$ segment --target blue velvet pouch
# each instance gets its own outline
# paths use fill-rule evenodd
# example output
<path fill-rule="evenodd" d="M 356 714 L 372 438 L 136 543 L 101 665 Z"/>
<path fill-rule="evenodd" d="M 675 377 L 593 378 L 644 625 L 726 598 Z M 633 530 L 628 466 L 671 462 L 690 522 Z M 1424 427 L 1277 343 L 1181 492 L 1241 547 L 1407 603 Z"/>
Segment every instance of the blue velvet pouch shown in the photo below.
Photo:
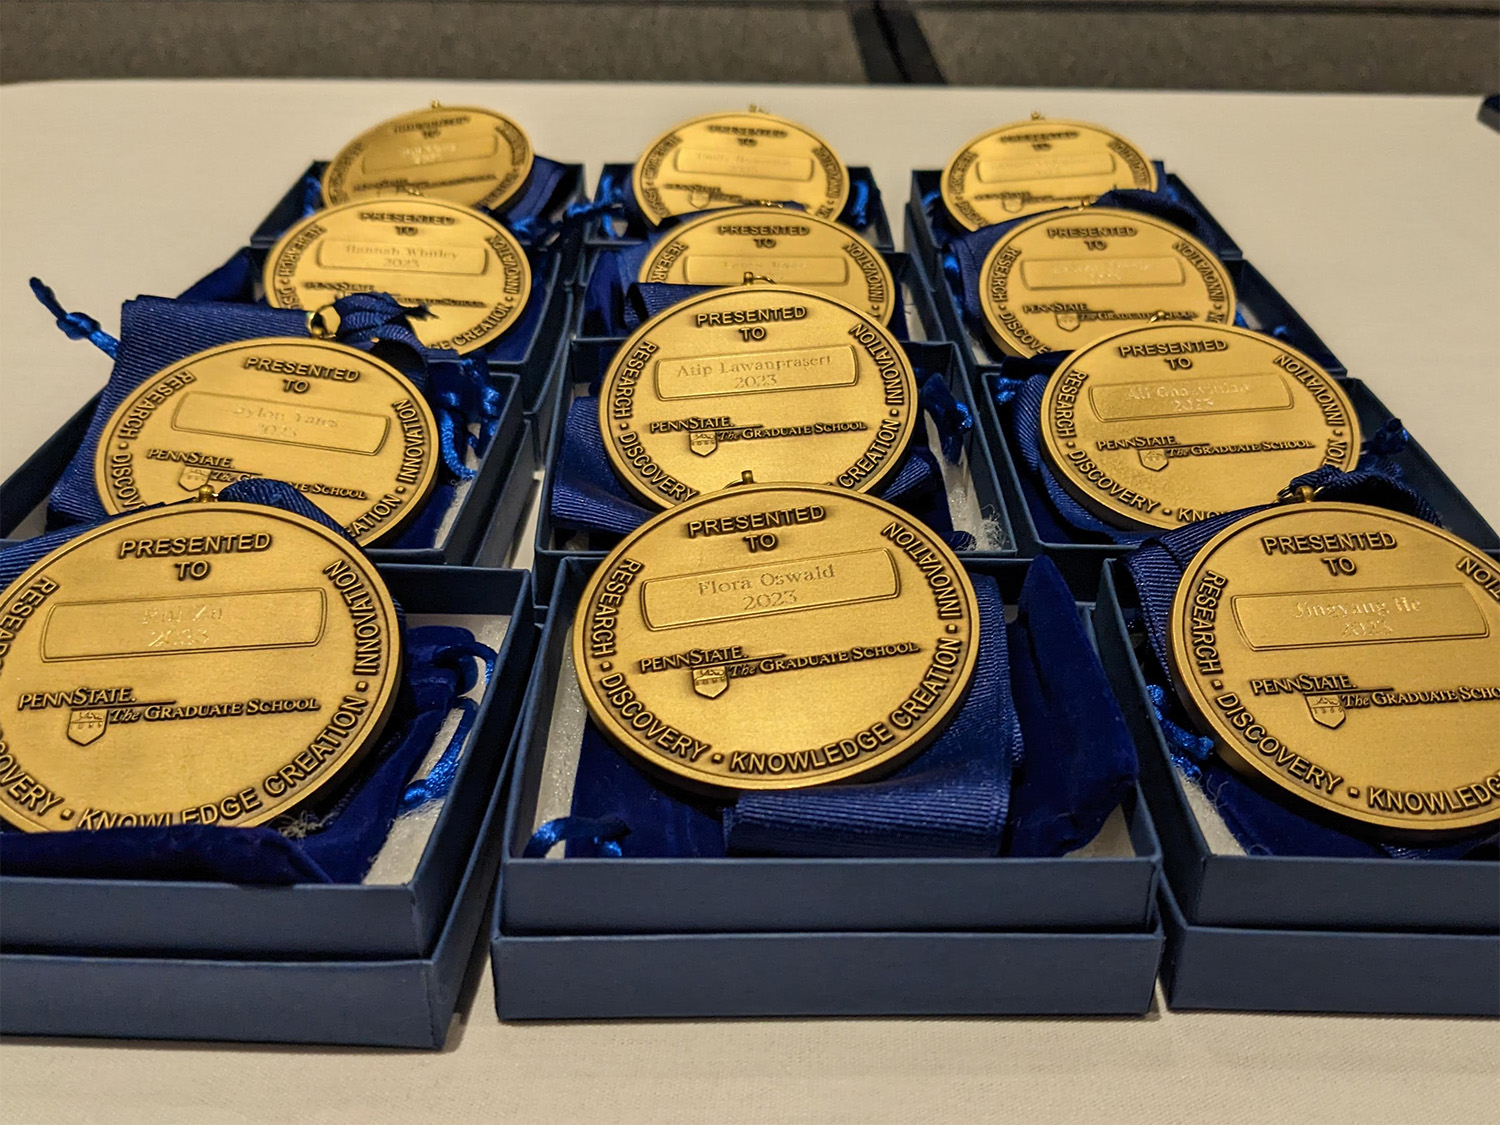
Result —
<path fill-rule="evenodd" d="M 743 794 L 732 804 L 684 795 L 641 770 L 606 742 L 592 723 L 586 724 L 569 817 L 542 826 L 526 850 L 534 856 L 565 840 L 568 856 L 703 857 L 746 855 L 849 857 L 876 856 L 1049 856 L 1067 853 L 1091 839 L 1136 780 L 1135 751 L 1067 587 L 1049 560 L 1032 563 L 1020 596 L 1015 621 L 1008 625 L 995 579 L 974 575 L 981 627 L 978 660 L 968 695 L 953 722 L 931 746 L 884 779 L 867 783 Z"/>
<path fill-rule="evenodd" d="M 463 696 L 479 682 L 480 667 L 492 671 L 496 653 L 477 642 L 467 630 L 448 626 L 407 628 L 402 618 L 403 679 L 382 739 L 339 794 L 316 811 L 302 810 L 269 826 L 228 828 L 197 824 L 34 833 L 0 827 L 0 873 L 11 875 L 167 880 L 205 880 L 255 884 L 358 883 L 373 861 L 398 814 L 447 794 L 478 708 Z M 220 493 L 223 500 L 263 503 L 301 514 L 339 532 L 338 526 L 286 485 L 264 479 L 232 483 Z M 72 527 L 0 551 L 0 588 L 51 549 L 104 521 Z M 448 714 L 459 707 L 464 713 L 448 746 L 424 779 L 411 781 Z"/>
<path fill-rule="evenodd" d="M 302 311 L 273 309 L 266 306 L 139 297 L 122 305 L 120 341 L 107 338 L 90 317 L 64 311 L 48 289 L 33 278 L 33 290 L 71 338 L 89 338 L 113 357 L 115 362 L 84 439 L 49 495 L 49 526 L 104 519 L 105 513 L 94 479 L 94 459 L 100 434 L 117 407 L 141 384 L 177 361 L 204 349 L 261 337 L 309 337 L 307 318 Z M 466 462 L 469 452 L 482 457 L 494 435 L 504 404 L 503 394 L 490 382 L 484 365 L 473 358 L 422 346 L 410 327 L 416 310 L 404 308 L 384 294 L 355 294 L 333 303 L 340 318 L 337 341 L 368 352 L 404 372 L 428 400 L 438 424 L 443 463 L 438 484 L 416 518 L 406 526 L 393 547 L 430 547 L 459 480 L 470 480 L 476 473 Z"/>
<path fill-rule="evenodd" d="M 598 239 L 635 241 L 648 237 L 652 228 L 636 203 L 631 184 L 633 165 L 621 164 L 607 164 L 602 168 L 595 194 L 593 208 L 598 214 L 598 224 L 594 232 Z M 836 221 L 857 231 L 867 232 L 881 208 L 881 194 L 867 168 L 850 168 L 850 194 Z M 800 206 L 787 200 L 785 206 Z"/>
<path fill-rule="evenodd" d="M 1223 528 L 1259 508 L 1251 508 L 1209 519 L 1147 540 L 1124 561 L 1138 594 L 1141 620 L 1152 656 L 1143 662 L 1150 697 L 1174 762 L 1181 774 L 1202 789 L 1245 852 L 1256 855 L 1373 858 L 1495 859 L 1497 836 L 1493 831 L 1443 847 L 1419 848 L 1384 845 L 1315 819 L 1241 778 L 1216 757 L 1213 738 L 1197 734 L 1170 685 L 1167 632 L 1172 602 L 1183 574 L 1198 550 Z M 1402 512 L 1441 527 L 1440 517 L 1421 496 L 1381 469 L 1362 468 L 1348 474 L 1325 468 L 1292 481 L 1289 490 L 1305 484 L 1316 489 L 1319 500 L 1372 504 Z"/>

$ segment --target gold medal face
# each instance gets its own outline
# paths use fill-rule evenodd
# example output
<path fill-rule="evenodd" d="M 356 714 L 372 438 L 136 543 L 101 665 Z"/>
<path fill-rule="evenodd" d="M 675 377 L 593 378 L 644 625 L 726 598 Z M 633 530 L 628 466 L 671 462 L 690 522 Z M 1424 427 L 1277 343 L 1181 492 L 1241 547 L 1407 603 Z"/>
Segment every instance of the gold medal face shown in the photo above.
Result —
<path fill-rule="evenodd" d="M 386 120 L 351 140 L 326 167 L 321 181 L 325 204 L 333 205 L 371 197 L 413 194 L 483 209 L 494 209 L 510 199 L 525 183 L 534 160 L 529 138 L 515 122 L 489 109 L 435 106 Z"/>
<path fill-rule="evenodd" d="M 758 482 L 795 481 L 827 482 L 866 492 L 894 473 L 918 418 L 915 376 L 903 349 L 880 323 L 841 302 L 814 291 L 752 285 L 704 294 L 668 309 L 643 325 L 621 346 L 603 380 L 599 401 L 601 433 L 614 469 L 633 492 L 654 506 L 669 507 L 738 482 L 748 470 Z"/>
<path fill-rule="evenodd" d="M 64 544 L 27 570 L 0 597 L 0 815 L 11 825 L 34 831 L 196 823 L 243 827 L 264 823 L 321 791 L 375 743 L 392 705 L 399 680 L 400 644 L 395 608 L 375 568 L 347 540 L 300 516 L 249 503 L 190 502 L 119 518 Z"/>
<path fill-rule="evenodd" d="M 1178 227 L 1139 212 L 1105 208 L 1086 208 L 1044 215 L 1017 225 L 992 247 L 980 271 L 979 298 L 986 325 L 996 344 L 1007 353 L 1029 357 L 1045 351 L 1073 351 L 1087 346 L 1104 335 L 1150 322 L 1232 324 L 1236 299 L 1228 272 L 1207 247 Z"/>
<path fill-rule="evenodd" d="M 820 137 L 792 122 L 761 112 L 713 114 L 683 122 L 651 143 L 636 165 L 631 181 L 636 202 L 648 222 L 655 226 L 669 216 L 762 202 L 802 204 L 814 217 L 833 219 L 840 215 L 849 193 L 849 176 L 845 164 Z"/>
<path fill-rule="evenodd" d="M 271 337 L 227 345 L 192 355 L 142 383 L 114 412 L 101 433 L 95 459 L 95 480 L 106 511 L 113 514 L 189 498 L 207 484 L 216 487 L 252 476 L 287 482 L 343 526 L 362 545 L 387 537 L 420 509 L 437 479 L 437 427 L 424 397 L 398 370 L 357 349 L 319 340 Z"/>
<path fill-rule="evenodd" d="M 935 739 L 963 700 L 976 662 L 979 627 L 974 591 L 955 556 L 933 532 L 890 504 L 844 490 L 808 485 L 735 487 L 657 516 L 632 533 L 599 565 L 583 595 L 573 625 L 573 653 L 586 705 L 603 732 L 634 759 L 691 787 L 719 792 L 796 788 L 871 776 L 888 770 Z"/>
<path fill-rule="evenodd" d="M 1183 701 L 1215 736 L 1220 754 L 1231 766 L 1323 810 L 1399 836 L 1475 830 L 1500 818 L 1500 628 L 1500 568 L 1466 543 L 1415 518 L 1352 503 L 1287 503 L 1246 517 L 1211 539 L 1189 564 L 1174 600 L 1170 628 L 1170 657 Z"/>
<path fill-rule="evenodd" d="M 1042 448 L 1063 485 L 1084 507 L 1115 527 L 1140 530 L 1172 528 L 1234 510 L 1273 502 L 1291 479 L 1326 465 L 1347 471 L 1359 460 L 1360 434 L 1355 412 L 1340 386 L 1308 357 L 1266 335 L 1226 326 L 1164 324 L 1129 330 L 1104 338 L 1068 357 L 1049 380 L 1041 409 Z"/>
<path fill-rule="evenodd" d="M 474 209 L 430 199 L 405 197 L 358 201 L 316 212 L 289 228 L 267 256 L 263 281 L 268 302 L 274 307 L 317 310 L 348 294 L 358 292 L 385 292 L 404 304 L 423 304 L 431 315 L 413 319 L 413 328 L 424 345 L 467 353 L 483 347 L 502 335 L 518 318 L 530 295 L 530 268 L 523 249 L 503 226 Z"/>
<path fill-rule="evenodd" d="M 719 211 L 675 228 L 654 247 L 642 264 L 637 281 L 702 286 L 736 286 L 759 282 L 810 289 L 828 294 L 862 311 L 882 324 L 888 322 L 896 301 L 896 288 L 891 272 L 880 254 L 860 236 L 835 223 L 779 207 L 749 207 Z"/>
<path fill-rule="evenodd" d="M 940 188 L 948 212 L 969 231 L 1039 212 L 1087 204 L 1115 189 L 1157 190 L 1157 174 L 1150 160 L 1132 143 L 1100 126 L 1078 121 L 1036 119 L 1003 126 L 974 138 L 955 154 L 943 171 Z"/>

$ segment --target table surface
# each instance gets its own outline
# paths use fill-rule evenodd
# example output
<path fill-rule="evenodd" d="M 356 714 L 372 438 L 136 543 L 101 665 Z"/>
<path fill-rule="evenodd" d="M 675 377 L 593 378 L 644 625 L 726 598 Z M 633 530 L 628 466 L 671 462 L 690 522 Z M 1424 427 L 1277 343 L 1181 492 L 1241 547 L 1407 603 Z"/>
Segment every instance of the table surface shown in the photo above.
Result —
<path fill-rule="evenodd" d="M 141 293 L 174 294 L 228 256 L 313 156 L 327 156 L 371 122 L 430 100 L 496 106 L 525 124 L 539 153 L 588 165 L 629 160 L 670 121 L 752 103 L 815 126 L 848 161 L 872 165 L 897 227 L 911 167 L 939 167 L 968 136 L 1035 111 L 1107 122 L 1180 174 L 1356 376 L 1364 378 L 1492 523 L 1500 523 L 1500 480 L 1493 451 L 1500 408 L 1500 138 L 1476 122 L 1477 98 L 951 89 L 389 82 L 65 82 L 0 88 L 0 476 L 6 475 L 105 381 L 109 362 L 85 343 L 66 341 L 28 294 L 27 277 L 40 274 L 70 308 L 89 312 L 115 331 L 120 302 Z M 477 951 L 466 1003 L 443 1053 L 11 1039 L 0 1045 L 0 1120 L 20 1122 L 325 1120 L 902 1121 L 983 1120 L 1129 1122 L 1273 1121 L 1432 1122 L 1500 1121 L 1500 1025 L 1492 1021 L 1166 1012 L 1160 1000 L 1146 1019 L 747 1021 L 500 1025 L 494 1015 L 488 968 Z"/>

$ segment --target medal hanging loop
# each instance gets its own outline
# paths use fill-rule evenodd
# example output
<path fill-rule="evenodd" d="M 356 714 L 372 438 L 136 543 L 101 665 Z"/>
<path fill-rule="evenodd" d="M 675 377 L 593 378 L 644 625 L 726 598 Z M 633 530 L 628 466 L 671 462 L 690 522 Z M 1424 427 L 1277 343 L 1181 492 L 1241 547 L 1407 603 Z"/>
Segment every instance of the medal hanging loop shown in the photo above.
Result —
<path fill-rule="evenodd" d="M 116 357 L 118 349 L 118 340 L 103 331 L 98 321 L 80 312 L 69 312 L 63 308 L 52 290 L 38 278 L 32 277 L 29 282 L 33 293 L 42 305 L 54 316 L 58 328 L 70 339 L 86 339 L 111 359 Z"/>

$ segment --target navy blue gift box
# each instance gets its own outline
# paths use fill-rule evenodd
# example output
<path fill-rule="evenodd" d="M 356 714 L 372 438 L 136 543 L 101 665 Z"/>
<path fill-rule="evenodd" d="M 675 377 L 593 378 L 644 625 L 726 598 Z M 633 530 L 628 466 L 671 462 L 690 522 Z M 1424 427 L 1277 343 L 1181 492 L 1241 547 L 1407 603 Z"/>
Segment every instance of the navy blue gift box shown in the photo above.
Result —
<path fill-rule="evenodd" d="M 527 572 L 395 565 L 379 568 L 409 615 L 508 616 L 509 624 L 470 731 L 466 752 L 410 880 L 394 885 L 310 883 L 260 887 L 210 882 L 0 876 L 0 1031 L 9 1034 L 203 1039 L 438 1047 L 443 1042 L 494 878 L 514 724 L 537 637 Z"/>
<path fill-rule="evenodd" d="M 631 187 L 632 164 L 608 163 L 602 167 L 593 202 L 593 210 L 599 213 L 585 229 L 583 244 L 586 249 L 617 246 L 623 243 L 644 241 L 651 229 L 637 209 Z M 845 206 L 836 220 L 861 234 L 876 250 L 894 251 L 892 231 L 880 191 L 869 167 L 849 166 L 850 194 Z"/>
<path fill-rule="evenodd" d="M 489 544 L 485 559 L 493 564 L 515 539 L 531 487 L 535 461 L 529 420 L 524 417 L 515 375 L 492 375 L 492 382 L 504 400 L 492 439 L 442 541 L 429 547 L 375 547 L 368 552 L 376 562 L 424 564 L 466 564 L 476 560 L 482 541 Z M 45 530 L 47 498 L 83 441 L 99 400 L 96 394 L 0 485 L 0 536 L 15 539 L 29 538 Z"/>
<path fill-rule="evenodd" d="M 1076 592 L 1093 593 L 1106 560 L 1129 552 L 1132 544 L 1092 541 L 1086 533 L 1074 533 L 1055 513 L 1042 482 L 1029 468 L 1015 444 L 1010 413 L 1017 408 L 1015 399 L 999 404 L 996 393 L 1008 380 L 1025 378 L 1051 368 L 1051 359 L 1014 359 L 996 368 L 982 368 L 977 376 L 978 421 L 985 431 L 1002 490 L 1017 533 L 1018 550 L 1023 556 L 1046 555 L 1054 559 Z M 1416 440 L 1408 440 L 1402 449 L 1383 458 L 1401 480 L 1428 500 L 1441 516 L 1445 527 L 1483 550 L 1500 548 L 1500 538 Z M 1369 438 L 1393 423 L 1393 416 L 1362 380 L 1342 377 L 1337 381 L 1351 400 L 1363 434 Z"/>
<path fill-rule="evenodd" d="M 1140 656 L 1144 645 L 1133 583 L 1118 562 L 1105 564 L 1094 620 L 1101 657 L 1139 749 L 1141 786 L 1162 838 L 1164 869 L 1160 904 L 1169 942 L 1162 980 L 1173 1008 L 1475 1015 L 1500 1015 L 1500 863 L 1491 860 L 1332 857 L 1220 853 L 1213 851 L 1189 802 L 1185 780 L 1171 759 Z"/>
<path fill-rule="evenodd" d="M 785 858 L 769 857 L 533 858 L 526 856 L 541 798 L 554 702 L 570 638 L 573 613 L 594 561 L 569 558 L 560 569 L 520 723 L 491 942 L 498 1010 L 502 1019 L 979 1013 L 1140 1013 L 1149 1009 L 1162 935 L 1154 904 L 1159 864 L 1155 832 L 1137 789 L 1130 787 L 1120 808 L 1129 840 L 1128 854 L 1039 858 Z M 1005 601 L 1016 604 L 1030 564 L 1009 560 L 973 560 L 969 572 L 994 578 Z M 1071 697 L 1074 681 L 1053 663 L 1012 647 L 1012 669 L 1034 669 L 1048 698 Z M 1046 602 L 1040 614 L 1080 614 L 1071 597 L 1043 581 L 1031 595 Z M 1080 658 L 1098 667 L 1085 639 Z"/>
<path fill-rule="evenodd" d="M 580 339 L 571 344 L 566 365 L 558 374 L 552 428 L 546 459 L 548 470 L 543 482 L 537 525 L 533 567 L 537 578 L 536 595 L 545 598 L 564 558 L 575 557 L 597 562 L 619 538 L 604 532 L 588 533 L 586 547 L 568 546 L 570 533 L 554 524 L 552 508 L 556 471 L 564 444 L 569 407 L 574 398 L 599 381 L 623 339 Z M 1001 545 L 990 551 L 959 552 L 962 558 L 1016 555 L 1015 542 L 986 438 L 977 424 L 970 431 L 964 445 L 974 498 Z M 959 402 L 973 413 L 975 408 L 952 346 L 943 342 L 902 344 L 917 370 L 941 374 Z"/>

